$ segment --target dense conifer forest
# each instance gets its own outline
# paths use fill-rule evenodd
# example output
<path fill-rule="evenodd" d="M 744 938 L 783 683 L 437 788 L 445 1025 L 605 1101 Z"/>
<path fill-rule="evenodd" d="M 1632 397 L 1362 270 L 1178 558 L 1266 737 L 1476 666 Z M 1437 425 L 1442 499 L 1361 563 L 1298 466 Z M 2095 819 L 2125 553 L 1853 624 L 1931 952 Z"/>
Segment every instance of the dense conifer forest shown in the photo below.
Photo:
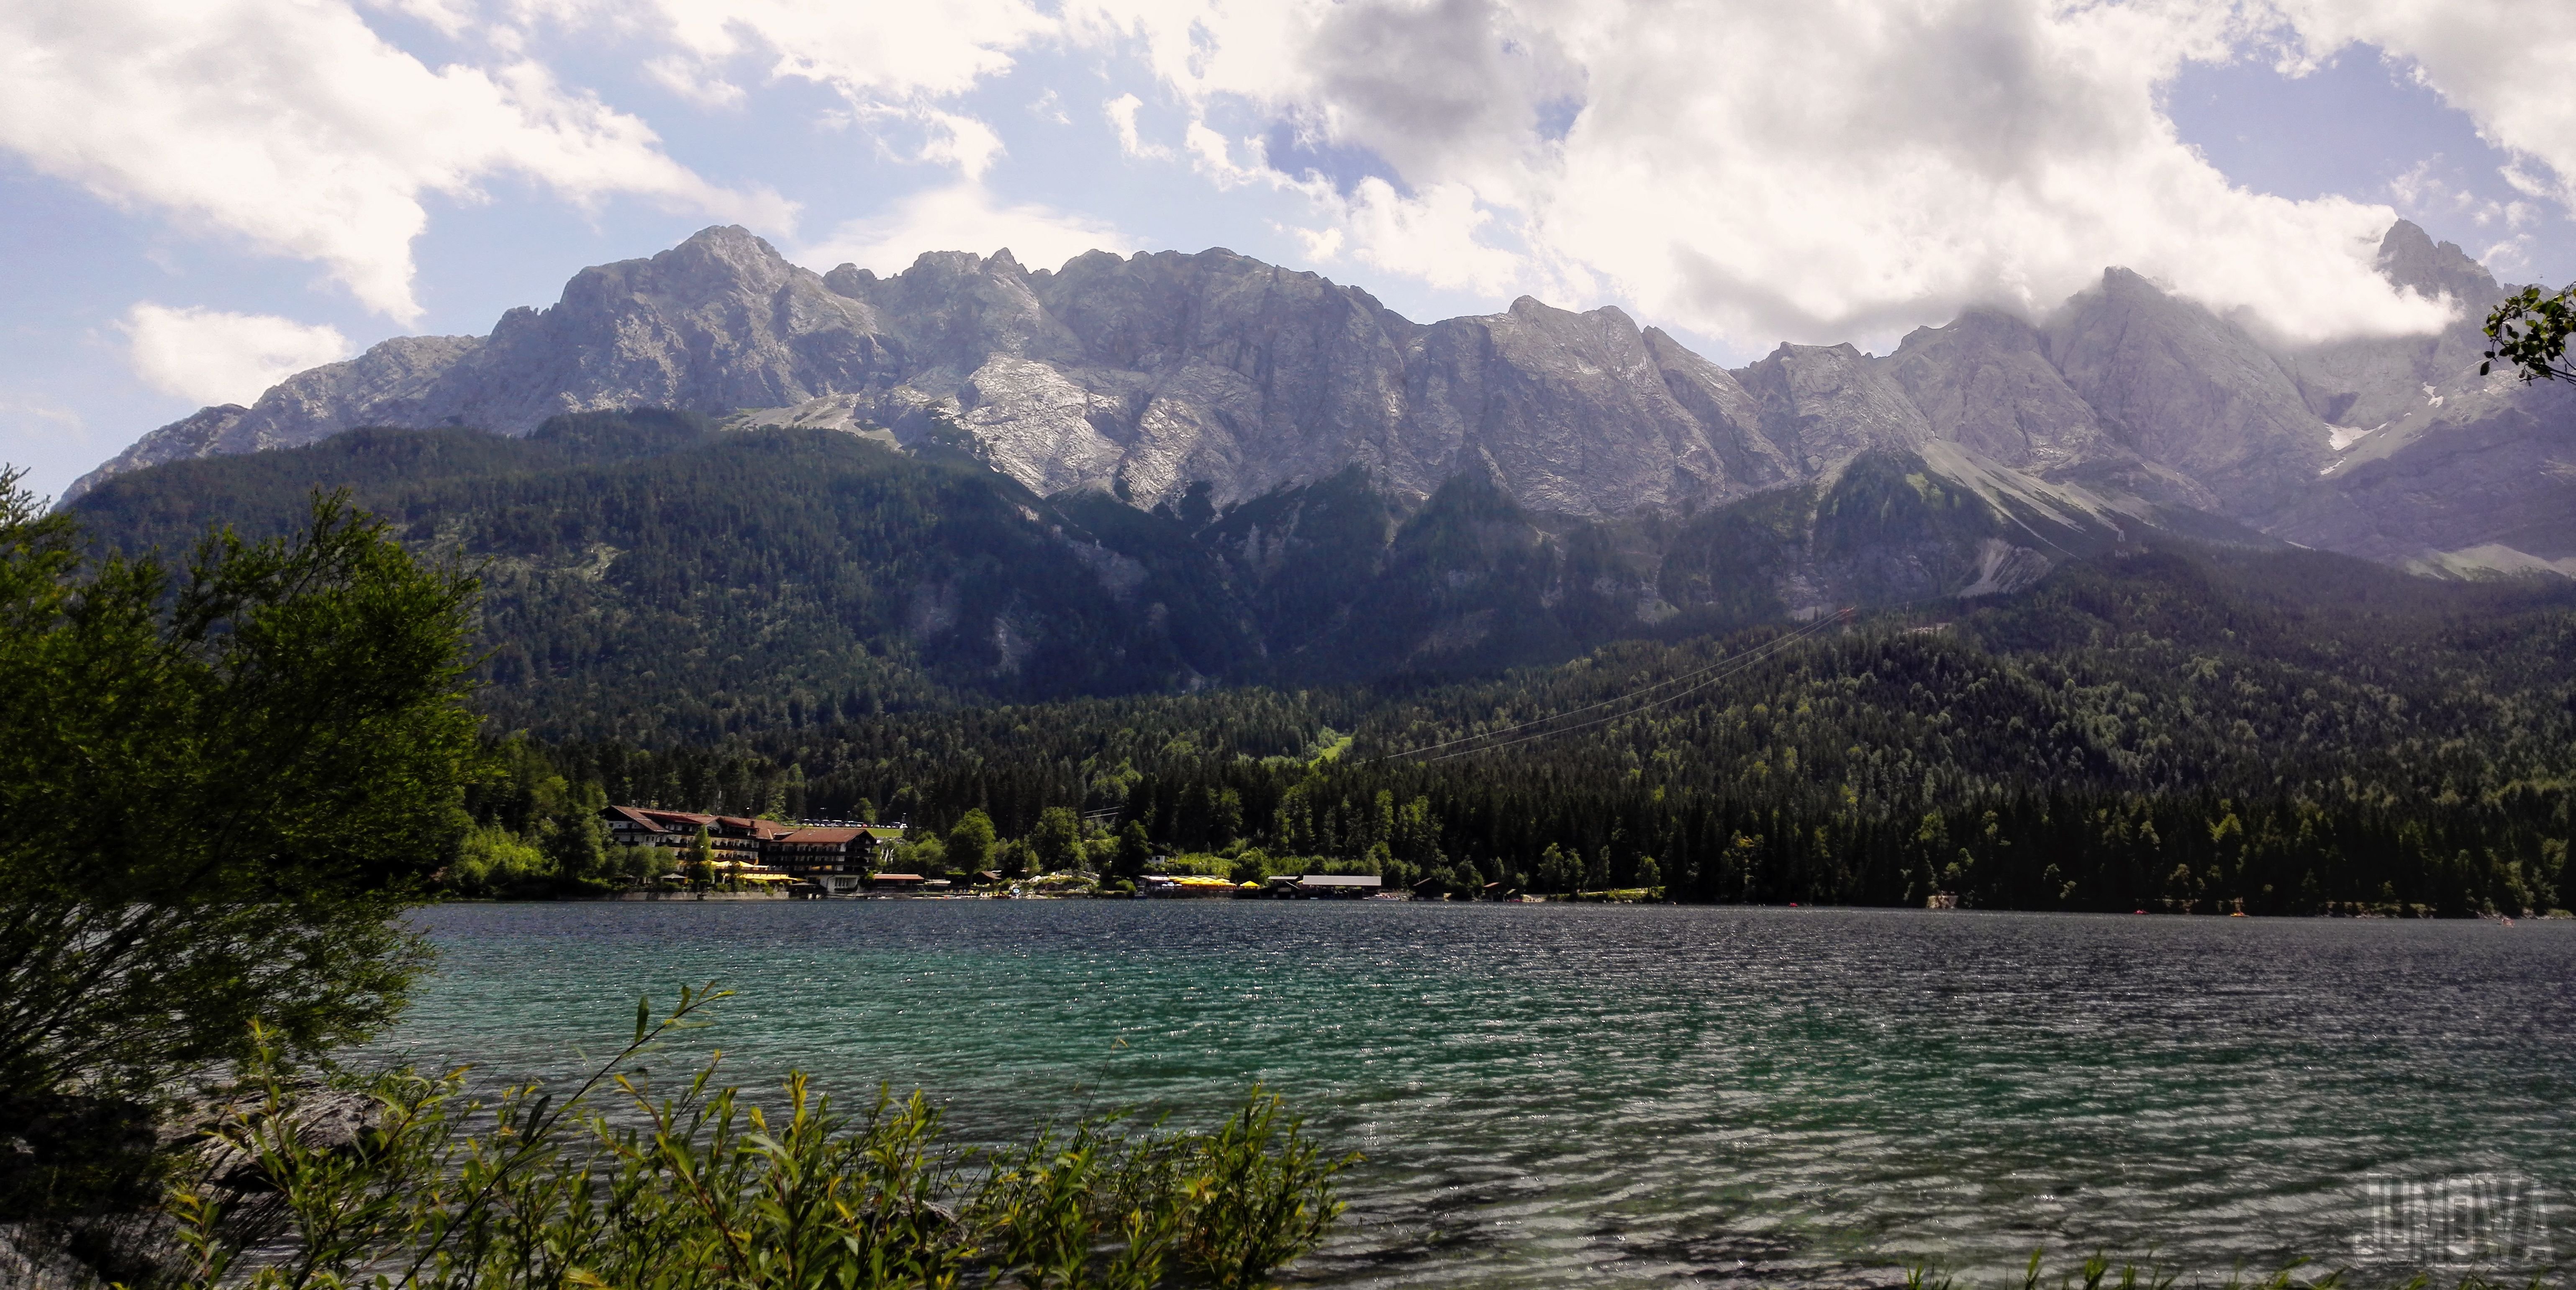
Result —
<path fill-rule="evenodd" d="M 1452 685 L 1287 691 L 1255 688 L 883 716 L 660 751 L 597 743 L 516 746 L 529 778 L 592 783 L 617 800 L 836 816 L 866 812 L 936 834 L 978 809 L 1007 837 L 1032 833 L 1049 807 L 1080 808 L 1141 829 L 1157 851 L 1218 856 L 1236 873 L 1322 865 L 1374 869 L 1430 889 L 1567 891 L 1660 886 L 1671 899 L 1919 905 L 1939 894 L 1976 907 L 2178 912 L 2463 914 L 2549 910 L 2565 904 L 2576 705 L 2576 613 L 2552 584 L 2429 585 L 2334 556 L 2175 549 L 2071 568 L 2028 593 L 1941 619 L 1915 611 L 1827 625 L 1794 641 L 1779 627 L 1686 642 L 1623 642 L 1567 664 Z"/>
<path fill-rule="evenodd" d="M 956 452 L 911 456 L 825 432 L 718 433 L 691 417 L 562 417 L 528 441 L 457 432 L 355 432 L 312 449 L 166 466 L 110 482 L 77 508 L 99 542 L 179 547 L 218 520 L 259 532 L 301 511 L 316 483 L 349 487 L 415 545 L 478 563 L 485 580 L 486 710 L 510 771 L 473 797 L 479 836 L 517 852 L 522 891 L 578 881 L 583 849 L 547 842 L 602 800 L 784 817 L 874 815 L 936 838 L 979 811 L 1005 840 L 1035 837 L 1069 811 L 1092 817 L 1091 860 L 1114 871 L 1158 855 L 1237 876 L 1315 867 L 1374 870 L 1425 892 L 1654 890 L 1671 899 L 2225 913 L 2519 914 L 2567 905 L 2576 723 L 2576 594 L 2563 579 L 2442 584 L 2325 553 L 2167 538 L 2080 553 L 2026 591 L 1967 600 L 1934 596 L 1796 624 L 1752 575 L 1787 528 L 1757 505 L 1695 520 L 1669 539 L 1665 574 L 1710 584 L 1680 621 L 1616 629 L 1584 592 L 1621 559 L 1609 530 L 1544 534 L 1492 493 L 1461 485 L 1405 516 L 1352 475 L 1217 513 L 1200 498 L 1151 514 L 1106 498 L 1036 498 Z M 1418 644 L 1440 615 L 1506 624 L 1430 667 Z M 1906 523 L 1920 483 L 1862 477 L 1870 524 Z"/>
<path fill-rule="evenodd" d="M 218 523 L 257 537 L 288 531 L 319 490 L 344 489 L 420 551 L 459 558 L 484 581 L 485 711 L 542 737 L 700 743 L 881 713 L 1248 685 L 1300 687 L 1455 679 L 1565 660 L 1610 641 L 1642 634 L 1675 641 L 1785 618 L 1784 567 L 1804 562 L 1840 568 L 1862 602 L 1898 601 L 1975 581 L 1975 547 L 1998 533 L 2083 551 L 2103 538 L 2015 515 L 1905 459 L 1869 457 L 1846 468 L 1829 497 L 1791 489 L 1689 516 L 1579 522 L 1528 514 L 1480 474 L 1460 474 L 1427 499 L 1389 497 L 1362 468 L 1218 509 L 1200 488 L 1150 512 L 1101 493 L 1038 497 L 937 434 L 903 453 L 876 439 L 820 429 L 723 430 L 688 414 L 636 411 L 558 416 L 523 441 L 468 430 L 356 430 L 304 448 L 166 464 L 112 479 L 73 506 L 99 546 L 182 551 Z"/>

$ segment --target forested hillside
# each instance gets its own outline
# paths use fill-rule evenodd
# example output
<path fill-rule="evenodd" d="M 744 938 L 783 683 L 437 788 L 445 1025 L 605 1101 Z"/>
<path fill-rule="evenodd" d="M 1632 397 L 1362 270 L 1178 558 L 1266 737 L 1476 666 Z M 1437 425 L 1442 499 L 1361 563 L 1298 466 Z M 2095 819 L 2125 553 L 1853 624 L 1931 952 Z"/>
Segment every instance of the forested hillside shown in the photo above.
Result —
<path fill-rule="evenodd" d="M 2122 535 L 2088 517 L 2035 510 L 1902 454 L 1863 456 L 1826 488 L 1797 486 L 1697 515 L 1594 522 L 1534 517 L 1473 471 L 1405 509 L 1360 468 L 1217 511 L 1200 491 L 1149 512 L 1096 492 L 1040 498 L 937 435 L 905 453 L 871 437 L 815 428 L 718 429 L 690 414 L 640 411 L 556 417 L 523 441 L 463 429 L 354 431 L 305 448 L 171 463 L 113 478 L 73 504 L 93 540 L 110 547 L 179 549 L 226 522 L 252 535 L 284 532 L 304 514 L 312 491 L 345 488 L 417 549 L 457 557 L 484 577 L 485 709 L 502 725 L 550 738 L 701 741 L 895 711 L 1249 684 L 1300 685 L 1453 678 L 1563 660 L 1622 636 L 1676 639 L 1768 621 L 1827 603 L 1887 603 L 2034 577 L 2056 558 L 2117 546 Z"/>
<path fill-rule="evenodd" d="M 76 507 L 101 543 L 178 546 L 216 520 L 280 529 L 316 486 L 346 486 L 414 543 L 483 568 L 491 728 L 516 732 L 513 779 L 476 799 L 487 825 L 537 836 L 601 798 L 692 809 L 904 818 L 935 832 L 980 809 L 1010 838 L 1034 833 L 1051 807 L 1114 819 L 1099 858 L 1132 865 L 1141 850 L 1203 854 L 1240 873 L 1324 863 L 1452 889 L 1656 887 L 1689 899 L 2194 910 L 2545 910 L 2568 902 L 2569 783 L 2576 756 L 2576 595 L 2564 579 L 2437 583 L 2326 553 L 2123 534 L 1987 497 L 1911 458 L 1861 458 L 1827 490 L 1788 489 L 1696 516 L 1625 526 L 1546 526 L 1470 474 L 1404 515 L 1357 472 L 1218 512 L 1199 497 L 1150 513 L 1099 495 L 1038 499 L 958 451 L 907 455 L 838 431 L 723 431 L 670 413 L 560 418 L 524 442 L 460 431 L 357 433 L 302 450 L 170 465 L 111 480 Z M 1815 575 L 1857 592 L 1853 614 L 1793 617 L 1781 591 Z M 2012 582 L 1991 554 L 2015 536 L 2053 552 Z"/>
<path fill-rule="evenodd" d="M 485 710 L 506 727 L 636 740 L 694 739 L 963 701 L 1172 687 L 1237 665 L 1250 651 L 1249 631 L 1219 603 L 1213 563 L 1190 546 L 1178 523 L 1102 500 L 1047 504 L 968 460 L 914 459 L 853 435 L 803 429 L 717 434 L 701 417 L 645 412 L 556 418 L 525 441 L 467 431 L 358 431 L 306 449 L 173 464 L 111 481 L 77 506 L 96 541 L 130 548 L 183 545 L 216 521 L 254 532 L 283 531 L 305 510 L 312 489 L 345 487 L 417 548 L 454 557 L 479 570 L 484 582 Z"/>
<path fill-rule="evenodd" d="M 2430 584 L 2331 555 L 2175 549 L 2074 566 L 2027 593 L 1953 616 L 1916 611 L 1824 627 L 1761 658 L 1791 630 L 1771 627 L 1706 641 L 1620 643 L 1563 666 L 1408 691 L 1259 689 L 907 715 L 755 736 L 718 750 L 562 745 L 539 759 L 616 797 L 678 804 L 906 818 L 935 832 L 980 808 L 1009 836 L 1032 831 L 1051 805 L 1117 812 L 1163 850 L 1227 854 L 1244 870 L 1332 861 L 1459 889 L 1492 881 L 1544 891 L 1662 884 L 1679 899 L 1913 904 L 1946 892 L 1973 906 L 2219 912 L 2545 910 L 2566 903 L 2576 731 L 2576 613 L 2560 583 Z"/>

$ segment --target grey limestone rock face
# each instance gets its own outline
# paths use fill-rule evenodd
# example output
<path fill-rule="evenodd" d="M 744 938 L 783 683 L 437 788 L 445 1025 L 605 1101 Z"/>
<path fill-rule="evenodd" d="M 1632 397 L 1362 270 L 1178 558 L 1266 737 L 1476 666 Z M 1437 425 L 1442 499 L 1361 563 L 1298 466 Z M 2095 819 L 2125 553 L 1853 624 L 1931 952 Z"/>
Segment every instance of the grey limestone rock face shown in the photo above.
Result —
<path fill-rule="evenodd" d="M 2334 439 L 2346 445 L 2366 434 L 2414 419 L 2428 419 L 2441 405 L 2434 398 L 2458 394 L 2473 381 L 2486 344 L 2478 322 L 2464 317 L 2434 335 L 2353 339 L 2284 356 L 2284 367 L 2292 373 L 2311 410 L 2335 427 Z"/>
<path fill-rule="evenodd" d="M 177 457 L 300 445 L 361 425 L 420 426 L 465 425 L 522 435 L 556 413 L 659 405 L 708 412 L 790 405 L 865 382 L 883 347 L 867 307 L 827 290 L 818 276 L 786 263 L 763 241 L 738 228 L 716 228 L 654 257 L 586 269 L 572 279 L 554 308 L 510 310 L 489 337 L 417 337 L 388 340 L 356 359 L 310 370 L 282 382 L 208 442 L 199 430 L 152 436 L 74 485 L 73 496 L 118 471 Z M 201 413 L 168 429 L 175 431 L 207 416 Z"/>
<path fill-rule="evenodd" d="M 1731 484 L 1753 492 L 1795 483 L 1805 474 L 1785 450 L 1761 433 L 1762 407 L 1732 372 L 1686 348 L 1663 331 L 1649 327 L 1642 334 L 1673 398 L 1709 431 L 1711 445 Z"/>
<path fill-rule="evenodd" d="M 2509 291 L 2455 245 L 2434 242 L 2418 227 L 2400 220 L 2383 240 L 2378 263 L 2393 283 L 2450 300 L 2461 313 L 2434 335 L 2356 339 L 2287 357 L 2313 407 L 2339 425 L 2340 453 L 2323 478 L 2273 521 L 2273 530 L 2292 540 L 2433 572 L 2513 571 L 2557 566 L 2576 554 L 2576 392 L 2552 383 L 2526 384 L 2510 373 L 2481 374 L 2484 315 Z"/>
<path fill-rule="evenodd" d="M 2480 392 L 2444 399 L 2447 413 L 2373 434 L 2277 520 L 2273 531 L 2290 540 L 2435 572 L 2478 567 L 2508 569 L 2514 553 L 2548 563 L 2576 556 L 2576 391 L 2555 385 L 2522 386 L 2515 378 L 2498 374 Z M 2461 560 L 2444 557 L 2482 550 L 2488 554 Z"/>
<path fill-rule="evenodd" d="M 1794 477 L 1794 465 L 1758 431 L 1755 405 L 1729 374 L 1612 309 L 1577 315 L 1524 299 L 1502 314 L 1418 325 L 1359 290 L 1226 252 L 1082 255 L 1057 272 L 1029 272 L 1008 254 L 929 253 L 890 279 L 845 266 L 822 276 L 790 264 L 745 230 L 717 227 L 657 256 L 583 270 L 551 308 L 511 310 L 488 338 L 405 339 L 287 381 L 246 411 L 212 409 L 154 434 L 91 478 L 181 456 L 302 444 L 360 424 L 471 425 L 517 435 L 562 412 L 659 405 L 722 415 L 771 408 L 738 423 L 882 426 L 907 445 L 947 423 L 966 432 L 981 458 L 1041 493 L 1097 488 L 1149 506 L 1204 482 L 1220 505 L 1365 465 L 1390 491 L 1420 499 L 1465 467 L 1484 467 L 1533 508 L 1583 516 L 1693 506 L 1743 495 Z"/>
<path fill-rule="evenodd" d="M 1612 307 L 1576 313 L 1523 297 L 1501 313 L 1419 324 L 1359 289 L 1227 252 L 1080 255 L 1057 270 L 1027 270 L 1009 253 L 932 252 L 890 278 L 845 265 L 821 275 L 790 263 L 745 229 L 713 227 L 658 255 L 582 270 L 550 308 L 511 310 L 488 337 L 404 337 L 282 381 L 250 406 L 210 407 L 149 434 L 72 489 L 163 460 L 300 445 L 361 425 L 465 425 L 522 435 L 558 413 L 660 405 L 727 417 L 727 424 L 826 427 L 907 446 L 961 433 L 975 455 L 1041 494 L 1099 490 L 1148 507 L 1203 486 L 1220 507 L 1361 470 L 1399 506 L 1429 498 L 1453 477 L 1473 472 L 1531 511 L 1577 518 L 1689 513 L 1774 489 L 1830 480 L 1858 455 L 1954 445 L 1979 461 L 2107 498 L 2215 512 L 2302 541 L 2401 562 L 2503 542 L 2556 560 L 2572 410 L 2566 400 L 2476 373 L 2479 317 L 2503 289 L 2461 250 L 2399 222 L 2378 255 L 2391 282 L 2458 303 L 2462 317 L 2438 335 L 2362 340 L 2275 354 L 2229 322 L 2116 268 L 2041 324 L 1982 309 L 1908 335 L 1894 355 L 1873 359 L 1848 346 L 1787 345 L 1733 372 Z"/>
<path fill-rule="evenodd" d="M 2107 270 L 2101 285 L 2074 298 L 2045 328 L 2050 358 L 2067 382 L 2129 449 L 2203 483 L 2231 516 L 2259 518 L 2289 505 L 2331 461 L 2331 430 L 2308 406 L 2283 366 L 2240 329 L 2197 306 L 2175 299 L 2134 272 Z"/>
<path fill-rule="evenodd" d="M 1413 454 L 1418 468 L 1403 486 L 1423 494 L 1469 462 L 1486 463 L 1503 490 L 1531 510 L 1592 517 L 1671 508 L 1752 492 L 1730 478 L 1707 425 L 1674 395 L 1668 375 L 1634 322 L 1615 307 L 1574 314 L 1522 296 L 1504 314 L 1449 320 L 1429 328 L 1414 350 L 1419 355 L 1408 411 L 1423 449 Z"/>
<path fill-rule="evenodd" d="M 227 432 L 242 421 L 251 410 L 237 403 L 207 406 L 192 415 L 149 432 L 112 458 L 79 478 L 65 491 L 63 502 L 75 500 L 100 482 L 117 475 L 164 462 L 200 458 L 217 454 Z"/>
<path fill-rule="evenodd" d="M 710 229 L 657 256 L 585 269 L 570 281 L 557 305 L 542 311 L 520 308 L 505 315 L 481 350 L 448 370 L 430 395 L 427 414 L 439 421 L 522 435 L 553 414 L 660 405 L 704 412 L 791 405 L 865 383 L 887 357 L 877 320 L 866 306 L 829 290 L 817 275 L 787 263 L 767 243 L 738 228 Z"/>
<path fill-rule="evenodd" d="M 1045 306 L 1073 340 L 1074 350 L 1059 366 L 1067 379 L 1092 392 L 1098 406 L 1089 418 L 1115 459 L 1097 481 L 1147 505 L 1206 480 L 1220 503 L 1327 476 L 1356 462 L 1408 483 L 1447 464 L 1423 461 L 1422 447 L 1406 435 L 1408 347 L 1423 330 L 1358 290 L 1216 249 L 1190 255 L 1169 252 L 1124 258 L 1098 252 L 1076 258 L 1039 287 Z"/>
<path fill-rule="evenodd" d="M 2384 276 L 2398 286 L 2410 288 L 2427 297 L 2450 296 L 2468 311 L 2483 312 L 2505 293 L 2489 271 L 2453 242 L 2436 243 L 2421 227 L 2401 218 L 2386 233 L 2377 254 L 2377 265 Z"/>
<path fill-rule="evenodd" d="M 2482 328 L 2485 315 L 2506 292 L 2483 267 L 2450 242 L 2435 244 L 2421 228 L 2401 219 L 2384 237 L 2377 259 L 2381 272 L 2393 284 L 2449 301 L 2458 314 L 2450 325 L 2431 335 L 2354 338 L 2283 356 L 2312 411 L 2338 428 L 2341 442 L 2403 422 L 2433 420 L 2444 402 L 2473 386 L 2486 343 Z"/>
<path fill-rule="evenodd" d="M 1934 438 L 1963 445 L 2004 465 L 2045 474 L 2127 454 L 2108 435 L 2092 407 L 2076 394 L 2048 357 L 2046 340 L 2035 326 L 2021 319 L 1991 310 L 1971 310 L 1946 327 L 1917 329 L 1905 337 L 1897 351 L 1882 362 L 1885 372 L 1926 417 Z"/>
<path fill-rule="evenodd" d="M 1936 437 L 1931 422 L 1900 388 L 1851 345 L 1803 346 L 1784 343 L 1769 356 L 1734 374 L 1759 408 L 1761 432 L 1808 478 L 1825 475 L 1864 451 L 1908 451 Z"/>
<path fill-rule="evenodd" d="M 66 492 L 65 500 L 76 498 L 102 479 L 160 462 L 300 445 L 364 424 L 419 426 L 439 423 L 428 411 L 428 399 L 443 375 L 483 345 L 482 338 L 420 336 L 388 339 L 353 359 L 324 365 L 297 374 L 268 389 L 252 406 L 217 405 L 149 433 L 114 458 L 77 480 Z"/>

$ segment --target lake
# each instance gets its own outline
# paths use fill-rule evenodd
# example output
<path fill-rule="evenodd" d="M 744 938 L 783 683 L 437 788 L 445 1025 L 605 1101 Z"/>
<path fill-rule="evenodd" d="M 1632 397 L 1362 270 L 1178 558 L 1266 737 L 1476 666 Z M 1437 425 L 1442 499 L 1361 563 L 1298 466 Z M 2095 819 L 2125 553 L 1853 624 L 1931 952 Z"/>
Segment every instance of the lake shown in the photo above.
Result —
<path fill-rule="evenodd" d="M 969 1135 L 1014 1135 L 1044 1116 L 1126 1105 L 1209 1121 L 1257 1080 L 1287 1095 L 1330 1142 L 1368 1153 L 1346 1188 L 1352 1211 L 1331 1246 L 1295 1269 L 1296 1280 L 1335 1285 L 1888 1284 L 1924 1258 L 1990 1285 L 2044 1244 L 2052 1261 L 2093 1251 L 2158 1256 L 2201 1283 L 2303 1254 L 2379 1281 L 2422 1266 L 2538 1269 L 2576 1243 L 2576 924 L 2108 917 L 1951 912 L 1348 902 L 859 902 L 458 904 L 421 912 L 442 964 L 388 1047 L 430 1062 L 471 1059 L 496 1076 L 559 1078 L 630 1029 L 636 995 L 717 978 L 736 991 L 691 1048 L 723 1047 L 735 1081 L 758 1086 L 795 1066 L 852 1102 L 884 1082 L 933 1094 Z"/>

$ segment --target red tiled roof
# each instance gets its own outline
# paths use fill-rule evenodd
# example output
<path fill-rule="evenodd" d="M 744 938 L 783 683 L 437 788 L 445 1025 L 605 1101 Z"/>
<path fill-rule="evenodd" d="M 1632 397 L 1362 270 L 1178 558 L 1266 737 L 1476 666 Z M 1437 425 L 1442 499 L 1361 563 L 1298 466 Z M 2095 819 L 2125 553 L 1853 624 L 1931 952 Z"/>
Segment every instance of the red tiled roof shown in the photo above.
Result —
<path fill-rule="evenodd" d="M 804 828 L 789 832 L 773 840 L 789 843 L 845 844 L 865 834 L 865 830 L 854 828 Z"/>
<path fill-rule="evenodd" d="M 603 814 L 611 818 L 623 819 L 650 831 L 658 832 L 662 830 L 640 809 L 626 806 L 612 805 L 605 808 Z"/>

